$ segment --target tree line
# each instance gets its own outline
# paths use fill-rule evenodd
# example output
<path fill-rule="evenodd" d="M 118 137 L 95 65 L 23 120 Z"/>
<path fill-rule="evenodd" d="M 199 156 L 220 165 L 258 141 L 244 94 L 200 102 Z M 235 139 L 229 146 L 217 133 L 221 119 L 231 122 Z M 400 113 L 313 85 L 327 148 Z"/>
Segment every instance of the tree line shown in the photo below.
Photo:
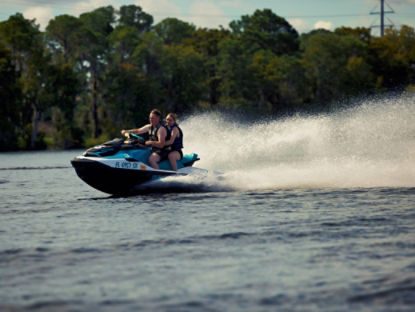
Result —
<path fill-rule="evenodd" d="M 88 146 L 119 135 L 119 130 L 147 123 L 148 113 L 155 106 L 163 112 L 189 113 L 210 110 L 223 110 L 257 114 L 280 115 L 301 112 L 329 111 L 343 100 L 357 96 L 396 90 L 415 89 L 415 32 L 413 27 L 389 28 L 383 37 L 371 36 L 370 29 L 341 27 L 333 31 L 315 30 L 300 35 L 286 20 L 267 9 L 256 11 L 230 23 L 229 28 L 205 29 L 174 18 L 167 18 L 155 25 L 151 16 L 135 5 L 128 5 L 116 10 L 110 5 L 78 16 L 60 15 L 51 20 L 45 30 L 41 31 L 35 21 L 26 19 L 19 12 L 0 24 L 0 150 L 35 149 L 49 148 L 62 149 Z"/>

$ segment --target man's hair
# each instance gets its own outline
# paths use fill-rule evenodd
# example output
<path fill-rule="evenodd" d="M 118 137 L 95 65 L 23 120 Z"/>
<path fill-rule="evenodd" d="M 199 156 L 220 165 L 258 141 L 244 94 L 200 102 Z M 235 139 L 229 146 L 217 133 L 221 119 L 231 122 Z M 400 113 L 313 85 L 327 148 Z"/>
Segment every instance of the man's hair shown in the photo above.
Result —
<path fill-rule="evenodd" d="M 161 112 L 157 109 L 153 109 L 150 113 L 150 114 L 154 114 L 160 117 L 161 117 Z"/>

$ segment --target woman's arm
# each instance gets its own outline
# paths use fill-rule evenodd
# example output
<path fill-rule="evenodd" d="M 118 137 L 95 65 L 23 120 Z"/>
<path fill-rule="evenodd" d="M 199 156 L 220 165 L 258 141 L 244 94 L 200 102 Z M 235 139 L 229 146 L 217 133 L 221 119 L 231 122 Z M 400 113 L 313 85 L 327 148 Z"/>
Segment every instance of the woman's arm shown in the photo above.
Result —
<path fill-rule="evenodd" d="M 179 136 L 179 129 L 178 131 L 177 127 L 174 127 L 172 131 L 171 137 L 167 142 L 166 140 L 165 145 L 169 145 L 173 144 L 173 143 L 175 139 L 175 138 Z"/>

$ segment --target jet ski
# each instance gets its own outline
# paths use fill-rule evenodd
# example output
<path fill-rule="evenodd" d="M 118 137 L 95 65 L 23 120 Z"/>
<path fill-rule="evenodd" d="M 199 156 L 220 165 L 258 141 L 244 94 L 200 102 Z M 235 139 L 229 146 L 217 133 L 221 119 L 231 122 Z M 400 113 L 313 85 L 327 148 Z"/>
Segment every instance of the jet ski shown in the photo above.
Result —
<path fill-rule="evenodd" d="M 194 153 L 190 154 L 185 154 L 181 160 L 177 162 L 177 171 L 173 171 L 168 160 L 165 160 L 159 163 L 160 169 L 154 169 L 149 165 L 148 160 L 151 153 L 151 149 L 144 145 L 144 138 L 129 132 L 126 138 L 118 138 L 93 147 L 88 149 L 81 155 L 74 158 L 71 163 L 79 177 L 86 183 L 96 189 L 109 194 L 116 195 L 132 193 L 136 187 L 143 183 L 169 176 L 189 175 L 193 169 L 200 170 L 204 169 L 192 168 L 194 162 L 199 160 L 198 155 Z"/>

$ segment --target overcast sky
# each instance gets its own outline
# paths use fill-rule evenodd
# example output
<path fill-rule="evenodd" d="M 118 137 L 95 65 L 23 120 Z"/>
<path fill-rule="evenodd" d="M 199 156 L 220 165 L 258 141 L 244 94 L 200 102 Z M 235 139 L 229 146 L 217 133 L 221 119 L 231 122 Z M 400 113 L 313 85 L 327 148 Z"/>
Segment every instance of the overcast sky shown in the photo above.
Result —
<path fill-rule="evenodd" d="M 19 12 L 29 19 L 36 19 L 36 23 L 44 29 L 50 19 L 57 15 L 66 14 L 77 16 L 82 13 L 87 12 L 99 7 L 110 5 L 117 9 L 122 5 L 133 4 L 141 6 L 144 11 L 152 15 L 157 23 L 167 17 L 174 17 L 192 23 L 198 27 L 218 28 L 221 24 L 226 29 L 230 21 L 238 19 L 243 15 L 252 14 L 257 9 L 269 8 L 276 14 L 285 18 L 300 32 L 307 32 L 316 28 L 323 28 L 333 30 L 338 26 L 361 27 L 369 27 L 373 25 L 379 25 L 380 15 L 370 15 L 370 12 L 380 12 L 380 0 L 129 0 L 0 0 L 0 21 L 7 20 L 9 16 Z M 403 24 L 415 27 L 415 0 L 386 0 L 385 11 L 393 9 L 395 13 L 386 15 L 385 23 L 399 27 Z M 378 34 L 378 30 L 374 27 L 373 34 Z"/>

